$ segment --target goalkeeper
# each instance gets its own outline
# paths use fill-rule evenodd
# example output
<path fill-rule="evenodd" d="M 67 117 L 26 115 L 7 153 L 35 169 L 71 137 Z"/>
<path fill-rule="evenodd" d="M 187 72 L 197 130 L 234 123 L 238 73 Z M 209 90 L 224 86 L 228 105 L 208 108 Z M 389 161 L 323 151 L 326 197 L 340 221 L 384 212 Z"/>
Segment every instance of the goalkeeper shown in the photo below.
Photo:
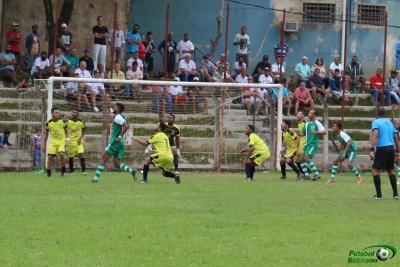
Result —
<path fill-rule="evenodd" d="M 167 127 L 165 123 L 159 121 L 155 127 L 156 134 L 146 141 L 141 140 L 135 136 L 130 137 L 136 141 L 143 146 L 147 146 L 151 144 L 155 146 L 156 153 L 145 159 L 143 169 L 143 179 L 140 183 L 147 183 L 147 177 L 149 170 L 149 165 L 152 164 L 156 167 L 160 167 L 162 170 L 162 175 L 168 178 L 174 178 L 176 183 L 176 184 L 180 184 L 180 178 L 179 173 L 174 174 L 174 173 L 170 171 L 174 157 L 173 156 L 168 138 L 165 132 Z"/>
<path fill-rule="evenodd" d="M 175 172 L 177 174 L 179 174 L 178 165 L 178 155 L 180 158 L 180 149 L 179 151 L 180 145 L 180 130 L 179 126 L 175 124 L 175 117 L 176 116 L 171 113 L 168 117 L 168 122 L 166 125 L 165 133 L 169 139 L 169 143 L 172 151 L 174 164 Z"/>

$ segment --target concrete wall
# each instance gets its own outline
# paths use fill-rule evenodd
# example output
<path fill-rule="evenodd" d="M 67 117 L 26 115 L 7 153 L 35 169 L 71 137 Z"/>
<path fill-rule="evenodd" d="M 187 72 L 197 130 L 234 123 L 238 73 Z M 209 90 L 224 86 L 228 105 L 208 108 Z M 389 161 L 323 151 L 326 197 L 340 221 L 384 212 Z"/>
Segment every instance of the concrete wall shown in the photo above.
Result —
<path fill-rule="evenodd" d="M 130 1 L 122 0 L 115 0 L 111 1 L 105 0 L 75 0 L 74 10 L 71 21 L 68 26 L 70 31 L 74 36 L 75 45 L 78 57 L 83 56 L 83 51 L 86 47 L 93 48 L 93 40 L 92 27 L 97 24 L 96 19 L 101 14 L 104 18 L 104 24 L 109 30 L 113 28 L 114 11 L 115 3 L 118 3 L 117 18 L 122 24 L 120 25 L 126 25 L 130 15 L 127 11 L 130 5 Z M 19 29 L 23 38 L 21 45 L 21 52 L 26 53 L 25 44 L 25 38 L 31 31 L 31 26 L 36 23 L 39 27 L 39 32 L 42 36 L 42 50 L 47 50 L 48 46 L 46 32 L 46 21 L 43 1 L 39 0 L 18 0 L 8 1 L 4 1 L 3 10 L 2 36 L 1 51 L 3 51 L 6 40 L 6 32 L 12 28 L 12 23 L 15 21 L 19 23 Z M 56 16 L 56 10 L 57 0 L 52 0 L 54 19 Z M 108 57 L 110 54 L 110 50 L 108 46 Z M 125 26 L 121 29 L 126 30 Z M 110 59 L 106 60 L 109 64 Z M 64 22 L 61 20 L 60 25 Z"/>

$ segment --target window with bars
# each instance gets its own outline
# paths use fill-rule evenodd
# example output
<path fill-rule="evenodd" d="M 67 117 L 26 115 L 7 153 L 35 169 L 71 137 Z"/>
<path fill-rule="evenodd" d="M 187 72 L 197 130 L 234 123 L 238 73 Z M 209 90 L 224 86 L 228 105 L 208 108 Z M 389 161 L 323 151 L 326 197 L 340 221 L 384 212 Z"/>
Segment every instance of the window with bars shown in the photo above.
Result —
<path fill-rule="evenodd" d="M 325 23 L 332 24 L 334 23 L 335 15 L 335 4 L 317 3 L 303 3 L 303 23 Z"/>
<path fill-rule="evenodd" d="M 363 24 L 377 25 L 381 26 L 384 25 L 385 21 L 385 16 L 386 8 L 385 6 L 371 5 L 363 5 L 359 4 L 358 7 L 358 23 Z"/>

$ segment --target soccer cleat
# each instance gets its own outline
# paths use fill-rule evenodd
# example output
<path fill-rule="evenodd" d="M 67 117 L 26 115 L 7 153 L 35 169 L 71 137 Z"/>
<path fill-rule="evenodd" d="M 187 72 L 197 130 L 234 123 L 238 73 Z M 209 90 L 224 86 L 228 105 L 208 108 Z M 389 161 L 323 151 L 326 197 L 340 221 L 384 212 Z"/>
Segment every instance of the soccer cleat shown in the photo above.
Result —
<path fill-rule="evenodd" d="M 148 181 L 143 179 L 143 180 L 140 181 L 140 183 L 147 184 L 148 182 Z"/>
<path fill-rule="evenodd" d="M 310 176 L 306 176 L 305 175 L 304 180 L 310 180 L 311 179 Z"/>
<path fill-rule="evenodd" d="M 285 176 L 280 177 L 281 180 L 284 180 L 288 178 Z"/>
<path fill-rule="evenodd" d="M 93 179 L 88 182 L 90 183 L 98 183 L 98 180 Z"/>
<path fill-rule="evenodd" d="M 174 173 L 179 175 L 180 174 L 179 171 L 174 171 L 176 172 Z"/>
<path fill-rule="evenodd" d="M 399 197 L 397 196 L 392 197 L 395 199 L 393 200 L 399 200 Z"/>
<path fill-rule="evenodd" d="M 304 176 L 302 173 L 299 173 L 296 178 L 296 180 L 300 180 L 305 177 Z"/>
<path fill-rule="evenodd" d="M 384 199 L 383 198 L 382 196 L 380 197 L 379 198 L 376 194 L 375 196 L 374 194 L 373 199 L 380 200 Z"/>
<path fill-rule="evenodd" d="M 319 175 L 314 175 L 314 177 L 310 180 L 315 181 L 321 178 L 322 177 L 318 174 Z"/>
<path fill-rule="evenodd" d="M 247 177 L 244 181 L 247 182 L 255 181 L 251 178 Z"/>
<path fill-rule="evenodd" d="M 363 179 L 364 178 L 360 177 L 358 179 L 358 184 L 359 184 L 363 183 Z"/>
<path fill-rule="evenodd" d="M 175 180 L 176 184 L 180 184 L 180 176 L 178 171 L 175 175 Z"/>
<path fill-rule="evenodd" d="M 65 178 L 65 173 L 61 173 L 61 178 Z"/>
<path fill-rule="evenodd" d="M 326 182 L 329 183 L 336 183 L 336 179 L 330 179 Z"/>
<path fill-rule="evenodd" d="M 136 181 L 138 177 L 137 176 L 137 171 L 134 169 L 132 169 L 131 173 L 133 177 L 134 181 Z"/>
<path fill-rule="evenodd" d="M 87 173 L 86 172 L 82 172 L 83 175 L 87 175 Z"/>

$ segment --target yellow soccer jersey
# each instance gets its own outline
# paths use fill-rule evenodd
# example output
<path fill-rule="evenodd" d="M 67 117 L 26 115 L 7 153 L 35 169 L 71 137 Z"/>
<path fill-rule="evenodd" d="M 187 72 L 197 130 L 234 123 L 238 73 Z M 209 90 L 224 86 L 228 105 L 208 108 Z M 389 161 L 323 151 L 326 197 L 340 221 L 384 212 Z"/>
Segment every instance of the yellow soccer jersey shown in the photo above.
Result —
<path fill-rule="evenodd" d="M 249 146 L 253 145 L 254 146 L 254 150 L 252 154 L 252 155 L 261 154 L 261 155 L 263 154 L 270 153 L 270 152 L 265 142 L 257 135 L 253 133 L 249 136 Z"/>
<path fill-rule="evenodd" d="M 76 121 L 69 119 L 66 124 L 67 124 L 68 130 L 69 131 L 70 143 L 77 143 L 77 140 L 81 137 L 83 129 L 85 129 L 85 122 L 80 119 L 79 119 Z"/>
<path fill-rule="evenodd" d="M 150 144 L 153 144 L 158 154 L 172 154 L 169 142 L 167 135 L 163 132 L 159 132 L 153 136 L 148 140 L 146 141 Z"/>
<path fill-rule="evenodd" d="M 165 132 L 165 133 L 170 140 L 171 141 L 173 142 L 174 141 L 174 137 L 176 136 L 180 136 L 180 128 L 175 124 L 174 124 L 171 126 L 168 125 L 168 123 L 165 125 L 167 126 Z"/>
<path fill-rule="evenodd" d="M 300 139 L 300 149 L 303 149 L 306 142 L 306 136 L 301 136 Z M 298 123 L 298 129 L 301 134 L 303 130 L 303 129 L 305 126 L 305 121 Z"/>
<path fill-rule="evenodd" d="M 283 135 L 283 140 L 285 141 L 287 150 L 294 151 L 298 150 L 297 149 L 297 134 L 295 134 L 289 127 L 288 131 L 283 132 L 282 137 Z"/>
<path fill-rule="evenodd" d="M 66 141 L 65 128 L 67 128 L 66 122 L 62 119 L 60 117 L 57 121 L 49 120 L 46 124 L 46 131 L 49 131 L 50 133 L 51 142 L 54 143 L 54 142 L 59 143 L 64 142 Z"/>

